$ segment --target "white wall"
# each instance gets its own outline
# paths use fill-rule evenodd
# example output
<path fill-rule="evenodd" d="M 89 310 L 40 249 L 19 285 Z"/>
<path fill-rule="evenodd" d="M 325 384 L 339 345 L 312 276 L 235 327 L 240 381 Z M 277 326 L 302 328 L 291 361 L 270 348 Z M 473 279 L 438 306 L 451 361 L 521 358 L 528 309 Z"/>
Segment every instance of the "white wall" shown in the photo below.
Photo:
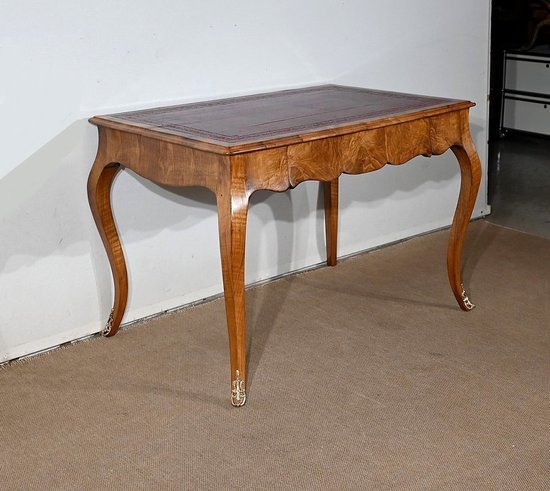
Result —
<path fill-rule="evenodd" d="M 481 158 L 485 161 L 489 2 L 476 0 L 396 0 L 389 2 L 370 0 L 240 0 L 181 1 L 61 0 L 52 3 L 34 0 L 1 0 L 0 13 L 0 362 L 99 331 L 110 310 L 112 290 L 109 267 L 88 208 L 85 181 L 97 147 L 96 129 L 86 122 L 90 115 L 327 82 L 474 100 L 479 105 L 471 111 L 472 128 Z M 128 259 L 131 289 L 126 322 L 222 291 L 214 197 L 200 189 L 168 191 L 124 171 L 114 185 L 114 209 Z M 450 224 L 459 186 L 458 166 L 451 154 L 429 159 L 420 158 L 402 167 L 388 167 L 370 175 L 342 178 L 340 254 L 346 254 Z M 260 192 L 253 196 L 248 229 L 247 282 L 253 281 L 319 262 L 324 256 L 323 224 L 317 183 L 307 183 L 286 194 Z M 474 214 L 487 212 L 484 182 Z"/>

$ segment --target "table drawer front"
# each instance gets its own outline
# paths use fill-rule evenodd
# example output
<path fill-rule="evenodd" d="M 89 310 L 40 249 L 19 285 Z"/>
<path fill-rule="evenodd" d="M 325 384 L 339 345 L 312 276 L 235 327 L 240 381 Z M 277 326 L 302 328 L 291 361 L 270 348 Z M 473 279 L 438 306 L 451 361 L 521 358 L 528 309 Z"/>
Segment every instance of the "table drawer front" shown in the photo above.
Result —
<path fill-rule="evenodd" d="M 516 100 L 518 99 L 506 99 L 504 114 L 504 128 L 526 131 L 543 134 L 550 135 L 550 101 L 545 102 L 540 100 L 528 99 Z"/>
<path fill-rule="evenodd" d="M 510 59 L 507 63 L 506 72 L 506 89 L 516 90 L 544 94 L 550 94 L 550 58 L 547 60 L 544 59 L 536 62 L 532 61 L 526 61 Z"/>

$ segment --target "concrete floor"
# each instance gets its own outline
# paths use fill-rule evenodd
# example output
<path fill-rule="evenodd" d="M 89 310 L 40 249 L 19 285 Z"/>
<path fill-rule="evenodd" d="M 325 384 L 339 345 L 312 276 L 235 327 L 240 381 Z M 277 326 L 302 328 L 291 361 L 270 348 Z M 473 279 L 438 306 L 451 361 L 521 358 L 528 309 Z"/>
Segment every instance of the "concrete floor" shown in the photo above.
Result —
<path fill-rule="evenodd" d="M 487 218 L 490 222 L 550 239 L 550 138 L 516 133 L 509 133 L 505 138 L 495 141 L 490 151 L 489 174 L 489 201 L 493 210 Z"/>

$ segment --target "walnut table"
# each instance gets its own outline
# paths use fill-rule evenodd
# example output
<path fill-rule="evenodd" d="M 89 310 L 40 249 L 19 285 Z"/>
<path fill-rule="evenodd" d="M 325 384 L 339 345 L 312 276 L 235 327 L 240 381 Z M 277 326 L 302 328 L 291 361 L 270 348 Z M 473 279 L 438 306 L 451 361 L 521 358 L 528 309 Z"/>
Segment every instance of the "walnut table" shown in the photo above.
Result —
<path fill-rule="evenodd" d="M 88 193 L 91 209 L 108 255 L 114 279 L 114 305 L 103 333 L 109 337 L 116 333 L 125 311 L 128 288 L 127 272 L 123 252 L 111 210 L 110 193 L 113 179 L 120 169 L 127 168 L 156 183 L 174 186 L 203 186 L 215 193 L 217 201 L 220 247 L 230 352 L 232 405 L 241 406 L 246 402 L 246 336 L 244 272 L 246 227 L 249 197 L 257 190 L 285 191 L 308 179 L 324 182 L 327 262 L 331 267 L 337 263 L 338 182 L 339 174 L 359 174 L 376 170 L 387 164 L 402 164 L 419 155 L 430 156 L 452 150 L 458 161 L 461 173 L 461 186 L 450 235 L 447 259 L 448 274 L 452 291 L 461 309 L 467 311 L 474 308 L 461 284 L 461 250 L 480 182 L 480 162 L 469 132 L 469 108 L 473 106 L 472 102 L 331 85 L 321 86 L 95 117 L 90 120 L 99 129 L 99 149 L 88 179 Z"/>

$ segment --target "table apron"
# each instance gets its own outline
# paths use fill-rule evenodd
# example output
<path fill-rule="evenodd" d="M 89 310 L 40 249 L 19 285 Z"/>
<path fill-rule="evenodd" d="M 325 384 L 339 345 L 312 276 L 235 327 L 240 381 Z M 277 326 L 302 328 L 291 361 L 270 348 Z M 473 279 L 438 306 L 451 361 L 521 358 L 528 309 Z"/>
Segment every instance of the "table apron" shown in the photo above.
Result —
<path fill-rule="evenodd" d="M 283 191 L 307 180 L 331 181 L 343 173 L 348 174 L 358 174 L 370 172 L 381 168 L 387 164 L 400 165 L 419 155 L 429 156 L 442 154 L 453 146 L 462 144 L 463 135 L 468 126 L 468 111 L 465 110 L 369 130 L 311 141 L 234 156 L 233 159 L 240 160 L 245 168 L 248 187 L 253 190 L 264 189 Z"/>
<path fill-rule="evenodd" d="M 342 174 L 359 174 L 374 171 L 386 165 L 400 165 L 419 155 L 429 156 L 442 154 L 450 148 L 461 145 L 463 136 L 468 127 L 468 108 L 429 117 L 367 130 L 235 155 L 224 155 L 188 147 L 181 144 L 105 127 L 100 127 L 100 153 L 106 162 L 115 162 L 156 183 L 174 186 L 204 186 L 218 194 L 230 183 L 236 179 L 244 179 L 244 185 L 249 193 L 262 189 L 276 191 L 284 191 L 306 180 L 332 181 Z"/>

